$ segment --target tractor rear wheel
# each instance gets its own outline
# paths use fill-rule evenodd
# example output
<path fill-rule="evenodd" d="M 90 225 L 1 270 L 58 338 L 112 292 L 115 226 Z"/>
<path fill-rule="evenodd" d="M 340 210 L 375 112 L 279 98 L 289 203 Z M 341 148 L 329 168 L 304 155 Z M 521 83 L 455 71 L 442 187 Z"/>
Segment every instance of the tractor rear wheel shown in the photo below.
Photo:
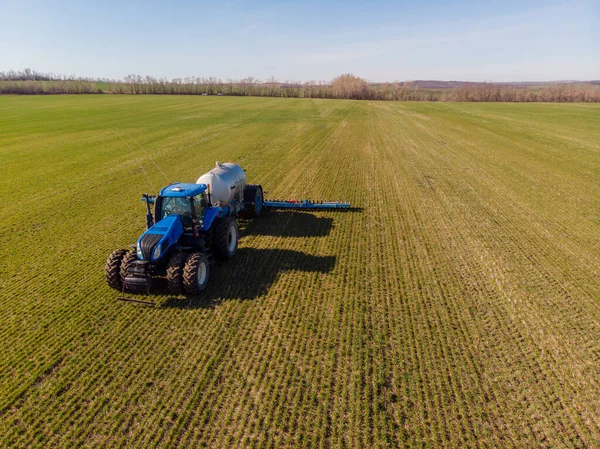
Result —
<path fill-rule="evenodd" d="M 170 293 L 175 294 L 181 294 L 183 291 L 183 278 L 184 266 L 186 261 L 187 255 L 186 253 L 177 252 L 172 255 L 168 263 L 167 268 L 167 276 L 168 289 Z"/>
<path fill-rule="evenodd" d="M 203 292 L 207 288 L 210 271 L 209 263 L 208 259 L 204 253 L 197 252 L 189 254 L 185 262 L 183 273 L 183 285 L 186 293 L 191 294 L 195 294 Z"/>
<path fill-rule="evenodd" d="M 122 261 L 124 257 L 129 251 L 125 249 L 117 249 L 110 254 L 107 259 L 105 267 L 105 278 L 108 285 L 112 288 L 116 290 L 121 291 L 122 287 L 121 274 L 121 269 Z"/>
<path fill-rule="evenodd" d="M 246 213 L 245 215 L 249 217 L 258 217 L 262 215 L 264 211 L 264 200 L 262 187 L 259 185 L 247 185 L 244 190 L 244 202 L 246 205 L 245 211 Z"/>
<path fill-rule="evenodd" d="M 137 259 L 136 251 L 134 250 L 129 250 L 124 256 L 122 260 L 120 271 L 120 274 L 121 282 L 123 282 L 128 273 L 128 269 L 132 262 Z"/>
<path fill-rule="evenodd" d="M 224 260 L 232 259 L 235 255 L 237 251 L 239 235 L 239 229 L 235 217 L 228 217 L 221 219 L 220 218 L 216 224 L 214 238 L 214 245 L 215 251 L 219 257 Z"/>

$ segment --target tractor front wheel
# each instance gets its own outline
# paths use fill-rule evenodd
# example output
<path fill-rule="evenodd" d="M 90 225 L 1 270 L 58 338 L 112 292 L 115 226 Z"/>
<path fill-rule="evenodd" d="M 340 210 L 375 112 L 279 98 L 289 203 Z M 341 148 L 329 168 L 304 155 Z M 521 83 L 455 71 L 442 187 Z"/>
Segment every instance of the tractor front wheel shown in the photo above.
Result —
<path fill-rule="evenodd" d="M 124 256 L 129 252 L 125 249 L 117 249 L 111 253 L 107 259 L 105 267 L 105 279 L 108 285 L 112 288 L 116 290 L 121 291 L 122 287 L 121 272 L 121 267 Z"/>
<path fill-rule="evenodd" d="M 203 292 L 207 288 L 210 271 L 208 259 L 204 253 L 197 252 L 189 254 L 185 262 L 183 274 L 183 283 L 186 293 L 191 294 L 195 294 Z"/>
<path fill-rule="evenodd" d="M 239 231 L 235 217 L 228 217 L 221 219 L 216 223 L 216 226 L 214 240 L 214 244 L 217 255 L 224 260 L 232 259 L 236 254 L 238 245 Z"/>
<path fill-rule="evenodd" d="M 167 266 L 167 277 L 168 289 L 171 294 L 181 294 L 183 290 L 183 277 L 184 267 L 186 260 L 187 254 L 179 252 L 173 254 L 170 259 Z"/>
<path fill-rule="evenodd" d="M 120 269 L 120 274 L 121 282 L 124 282 L 125 278 L 126 277 L 128 273 L 128 269 L 132 262 L 137 259 L 136 251 L 134 250 L 130 250 L 123 257 Z"/>

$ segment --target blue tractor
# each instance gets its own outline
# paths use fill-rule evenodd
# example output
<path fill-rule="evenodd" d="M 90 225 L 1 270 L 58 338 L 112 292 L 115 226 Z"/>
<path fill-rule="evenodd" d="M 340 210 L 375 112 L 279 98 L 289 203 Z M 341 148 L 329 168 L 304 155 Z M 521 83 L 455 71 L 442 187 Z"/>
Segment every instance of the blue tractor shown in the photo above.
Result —
<path fill-rule="evenodd" d="M 258 216 L 263 212 L 262 186 L 256 185 L 246 185 L 244 171 L 235 164 L 217 164 L 217 168 L 199 178 L 198 183 L 176 183 L 163 188 L 157 197 L 144 194 L 142 199 L 147 204 L 147 229 L 139 238 L 134 250 L 117 249 L 109 255 L 105 268 L 105 277 L 109 286 L 120 291 L 149 292 L 155 277 L 165 277 L 170 292 L 174 294 L 195 294 L 204 291 L 208 285 L 211 264 L 216 257 L 225 260 L 233 258 L 237 250 L 239 234 L 236 216 L 240 214 Z M 154 216 L 150 206 L 154 204 Z"/>

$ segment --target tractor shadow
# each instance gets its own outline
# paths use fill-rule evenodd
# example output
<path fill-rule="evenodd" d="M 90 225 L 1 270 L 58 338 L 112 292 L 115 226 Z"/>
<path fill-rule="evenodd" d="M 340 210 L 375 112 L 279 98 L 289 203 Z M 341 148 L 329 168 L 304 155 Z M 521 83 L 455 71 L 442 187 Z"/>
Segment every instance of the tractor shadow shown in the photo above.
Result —
<path fill-rule="evenodd" d="M 336 256 L 317 256 L 290 249 L 259 249 L 241 247 L 234 258 L 226 262 L 217 262 L 211 266 L 211 277 L 207 290 L 200 295 L 194 296 L 169 298 L 160 304 L 161 307 L 174 308 L 199 308 L 214 307 L 224 300 L 231 299 L 245 300 L 259 297 L 265 294 L 281 273 L 288 271 L 330 273 L 336 265 Z M 257 219 L 239 221 L 241 239 L 247 236 L 265 236 L 297 238 L 316 237 L 325 237 L 329 235 L 334 226 L 334 218 L 321 217 L 305 211 L 270 211 L 264 216 Z"/>
<path fill-rule="evenodd" d="M 222 301 L 227 299 L 252 300 L 265 294 L 282 272 L 289 271 L 300 271 L 307 272 L 328 273 L 332 271 L 336 263 L 336 256 L 316 256 L 293 250 L 270 249 L 240 248 L 233 260 L 223 263 L 217 262 L 211 266 L 211 278 L 207 290 L 200 295 L 183 298 L 177 297 L 169 298 L 160 304 L 161 307 L 176 308 L 199 308 L 214 307 Z"/>

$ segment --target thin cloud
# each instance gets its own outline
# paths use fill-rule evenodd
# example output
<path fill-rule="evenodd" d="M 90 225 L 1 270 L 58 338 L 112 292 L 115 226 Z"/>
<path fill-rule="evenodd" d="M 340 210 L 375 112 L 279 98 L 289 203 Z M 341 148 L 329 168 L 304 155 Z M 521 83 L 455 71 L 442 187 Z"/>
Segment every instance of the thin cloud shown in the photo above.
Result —
<path fill-rule="evenodd" d="M 573 14 L 587 4 L 584 2 L 574 2 L 544 7 L 518 15 L 507 15 L 473 25 L 472 23 L 459 23 L 450 29 L 435 36 L 436 31 L 428 27 L 421 31 L 412 29 L 408 30 L 388 28 L 387 33 L 405 33 L 411 35 L 407 37 L 382 39 L 354 44 L 333 45 L 323 50 L 318 51 L 300 52 L 294 59 L 294 63 L 298 65 L 328 65 L 335 63 L 357 62 L 367 59 L 372 59 L 387 54 L 391 55 L 413 53 L 418 51 L 437 50 L 444 47 L 457 47 L 466 44 L 465 48 L 474 42 L 489 42 L 490 47 L 495 46 L 499 48 L 509 40 L 519 36 L 533 36 L 548 35 L 549 40 L 553 36 L 557 38 L 560 30 L 556 27 L 549 29 L 546 22 Z M 571 26 L 568 22 L 564 22 L 560 25 L 564 28 Z"/>

